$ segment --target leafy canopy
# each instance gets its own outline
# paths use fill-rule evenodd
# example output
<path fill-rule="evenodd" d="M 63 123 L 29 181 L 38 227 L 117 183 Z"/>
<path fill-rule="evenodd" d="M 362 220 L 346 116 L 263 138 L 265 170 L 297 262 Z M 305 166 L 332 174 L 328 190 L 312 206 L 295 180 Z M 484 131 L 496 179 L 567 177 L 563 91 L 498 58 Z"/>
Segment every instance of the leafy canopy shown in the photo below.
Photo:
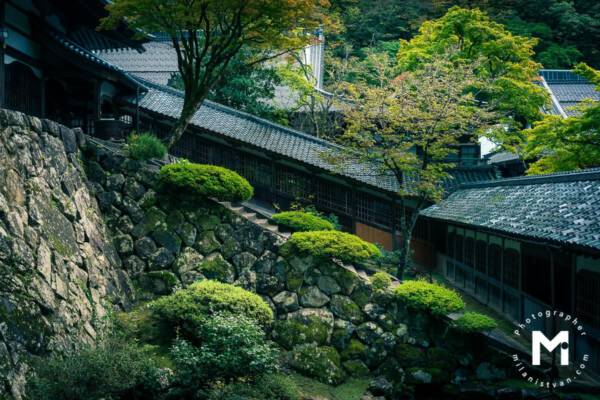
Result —
<path fill-rule="evenodd" d="M 527 140 L 526 153 L 529 158 L 539 159 L 529 167 L 528 173 L 535 174 L 574 170 L 600 166 L 600 102 L 582 102 L 576 109 L 580 114 L 568 118 L 552 115 L 547 115 L 530 129 L 524 131 Z M 591 82 L 597 85 L 600 91 L 600 72 L 584 64 L 576 66 L 575 72 L 585 77 Z"/>
<path fill-rule="evenodd" d="M 498 109 L 521 122 L 539 120 L 540 108 L 547 102 L 547 94 L 534 81 L 541 66 L 532 60 L 537 39 L 512 34 L 502 25 L 494 21 L 486 14 L 478 9 L 466 9 L 453 6 L 442 18 L 423 23 L 417 35 L 409 41 L 402 40 L 398 54 L 399 69 L 406 71 L 414 71 L 426 67 L 437 54 L 446 52 L 451 48 L 458 49 L 453 58 L 467 63 L 480 62 L 476 71 L 476 75 L 485 79 L 478 98 L 492 103 Z"/>
<path fill-rule="evenodd" d="M 111 28 L 124 21 L 133 29 L 143 32 L 163 32 L 169 35 L 177 55 L 179 71 L 185 92 L 184 102 L 179 120 L 167 143 L 169 148 L 179 140 L 197 109 L 220 79 L 231 61 L 243 47 L 260 50 L 255 56 L 246 60 L 249 65 L 275 56 L 278 50 L 288 50 L 302 47 L 310 38 L 308 33 L 327 21 L 324 11 L 329 5 L 327 0 L 115 0 L 106 7 L 110 14 L 102 22 L 102 27 Z"/>

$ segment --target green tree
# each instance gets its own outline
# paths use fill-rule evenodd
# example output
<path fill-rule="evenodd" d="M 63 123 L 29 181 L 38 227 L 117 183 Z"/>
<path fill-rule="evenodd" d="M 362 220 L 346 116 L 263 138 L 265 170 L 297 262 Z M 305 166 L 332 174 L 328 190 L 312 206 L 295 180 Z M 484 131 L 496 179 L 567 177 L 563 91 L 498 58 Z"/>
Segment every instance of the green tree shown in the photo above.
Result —
<path fill-rule="evenodd" d="M 329 4 L 327 0 L 115 0 L 106 7 L 110 15 L 101 21 L 103 27 L 113 27 L 124 21 L 133 29 L 143 32 L 165 32 L 171 39 L 177 55 L 179 71 L 185 92 L 181 115 L 166 143 L 170 148 L 183 134 L 199 105 L 204 101 L 231 61 L 245 46 L 257 50 L 257 55 L 247 60 L 246 64 L 254 64 L 277 55 L 276 49 L 288 50 L 302 47 L 311 37 L 305 33 L 327 22 L 324 11 Z"/>
<path fill-rule="evenodd" d="M 477 71 L 481 64 L 461 61 L 452 53 L 443 53 L 428 58 L 428 63 L 420 68 L 397 75 L 394 64 L 386 53 L 372 54 L 367 58 L 372 72 L 368 83 L 354 84 L 353 97 L 354 107 L 348 108 L 345 115 L 346 130 L 339 140 L 349 150 L 330 158 L 341 167 L 348 164 L 369 163 L 377 168 L 374 173 L 394 178 L 399 186 L 397 205 L 401 211 L 399 221 L 395 222 L 394 232 L 399 231 L 401 239 L 394 235 L 400 255 L 397 277 L 401 278 L 404 270 L 411 262 L 410 241 L 420 210 L 428 205 L 441 199 L 446 184 L 450 178 L 449 170 L 454 166 L 448 159 L 466 133 L 474 133 L 488 128 L 495 117 L 490 111 L 476 103 L 476 92 L 466 89 L 482 86 L 482 78 L 478 77 Z"/>
<path fill-rule="evenodd" d="M 287 123 L 284 110 L 279 109 L 272 101 L 275 97 L 275 88 L 283 82 L 276 68 L 272 63 L 247 64 L 246 60 L 254 58 L 255 51 L 245 47 L 231 60 L 227 68 L 223 72 L 215 85 L 208 95 L 208 99 L 260 117 L 265 118 L 281 123 Z M 169 83 L 169 85 L 180 90 L 184 90 L 183 81 L 178 73 Z"/>
<path fill-rule="evenodd" d="M 538 122 L 530 129 L 524 131 L 527 141 L 526 150 L 528 157 L 538 160 L 531 165 L 528 171 L 529 174 L 535 174 L 574 170 L 600 166 L 600 102 L 589 101 L 576 106 L 580 114 L 565 119 L 560 116 L 548 115 Z M 575 72 L 585 77 L 600 88 L 600 72 L 593 69 L 585 64 L 581 64 L 576 67 Z"/>
<path fill-rule="evenodd" d="M 421 27 L 418 34 L 409 41 L 402 41 L 398 55 L 399 68 L 404 71 L 413 71 L 425 68 L 435 55 L 446 51 L 450 48 L 458 48 L 453 58 L 467 63 L 480 61 L 475 74 L 483 79 L 484 87 L 479 87 L 478 99 L 491 105 L 506 117 L 503 122 L 515 126 L 540 119 L 540 109 L 547 101 L 547 93 L 534 82 L 537 78 L 540 65 L 532 60 L 537 39 L 514 35 L 502 25 L 493 21 L 488 15 L 477 9 L 467 9 L 452 7 L 444 16 L 436 20 L 425 22 Z M 500 137 L 501 142 L 507 138 Z"/>

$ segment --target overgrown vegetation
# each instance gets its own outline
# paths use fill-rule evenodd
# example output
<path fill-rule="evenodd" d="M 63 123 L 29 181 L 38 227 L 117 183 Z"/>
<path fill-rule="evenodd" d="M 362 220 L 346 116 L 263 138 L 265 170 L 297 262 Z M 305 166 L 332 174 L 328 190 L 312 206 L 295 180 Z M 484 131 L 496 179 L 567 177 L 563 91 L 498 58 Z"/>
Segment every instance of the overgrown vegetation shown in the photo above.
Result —
<path fill-rule="evenodd" d="M 390 287 L 392 283 L 393 282 L 391 277 L 388 273 L 384 272 L 378 272 L 376 273 L 370 277 L 371 283 L 374 289 L 379 290 L 384 290 Z"/>
<path fill-rule="evenodd" d="M 395 290 L 396 297 L 412 308 L 429 312 L 435 315 L 444 315 L 462 310 L 465 305 L 459 294 L 455 291 L 437 284 L 428 282 L 424 280 L 412 280 L 401 283 Z"/>
<path fill-rule="evenodd" d="M 149 133 L 144 133 L 138 134 L 134 132 L 128 137 L 127 141 L 126 152 L 129 157 L 135 160 L 146 161 L 153 159 L 161 159 L 165 157 L 167 153 L 167 148 L 157 137 Z"/>
<path fill-rule="evenodd" d="M 474 312 L 465 312 L 455 323 L 455 328 L 463 332 L 468 333 L 472 333 L 486 331 L 495 329 L 497 325 L 496 321 L 492 318 L 486 315 L 480 313 Z"/>
<path fill-rule="evenodd" d="M 319 257 L 335 258 L 345 262 L 359 262 L 372 257 L 377 257 L 381 256 L 381 252 L 376 246 L 361 239 L 357 236 L 348 233 L 336 231 L 317 231 L 315 232 L 297 232 L 292 235 L 286 244 L 289 248 L 293 248 L 301 253 L 307 253 Z"/>
<path fill-rule="evenodd" d="M 253 189 L 248 181 L 235 172 L 225 168 L 217 166 L 192 163 L 184 160 L 176 163 L 163 166 L 160 171 L 159 176 L 159 188 L 166 194 L 173 196 L 190 196 L 198 198 L 214 197 L 220 201 L 244 201 L 250 199 L 253 195 Z"/>
<path fill-rule="evenodd" d="M 282 212 L 273 215 L 272 218 L 276 223 L 290 228 L 296 231 L 317 231 L 334 230 L 334 225 L 329 221 L 321 217 L 308 212 L 296 211 L 288 211 Z"/>

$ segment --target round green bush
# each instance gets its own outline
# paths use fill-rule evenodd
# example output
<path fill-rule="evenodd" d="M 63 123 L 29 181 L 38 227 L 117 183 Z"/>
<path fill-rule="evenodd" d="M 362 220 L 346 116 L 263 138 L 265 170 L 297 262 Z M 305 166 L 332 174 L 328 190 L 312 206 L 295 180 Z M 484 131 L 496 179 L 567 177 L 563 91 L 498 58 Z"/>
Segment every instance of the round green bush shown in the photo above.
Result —
<path fill-rule="evenodd" d="M 367 242 L 352 234 L 336 231 L 316 231 L 314 232 L 297 232 L 292 235 L 287 242 L 287 246 L 302 253 L 308 253 L 314 256 L 336 258 L 345 262 L 358 262 L 373 257 L 377 257 L 381 256 L 380 250 L 373 244 Z"/>
<path fill-rule="evenodd" d="M 262 374 L 275 372 L 278 367 L 278 352 L 265 338 L 265 333 L 254 320 L 243 315 L 215 314 L 200 327 L 197 334 L 200 339 L 200 346 L 195 346 L 185 340 L 177 339 L 171 350 L 171 355 L 181 382 L 195 392 L 204 382 L 217 380 L 229 382 L 242 378 L 251 378 Z"/>
<path fill-rule="evenodd" d="M 152 317 L 162 325 L 168 327 L 173 337 L 178 332 L 185 338 L 196 339 L 197 332 L 208 318 L 218 313 L 225 313 L 247 317 L 252 319 L 262 326 L 269 326 L 273 320 L 273 312 L 266 302 L 259 296 L 236 286 L 209 280 L 195 283 L 184 289 L 178 291 L 171 295 L 162 297 L 148 304 Z"/>
<path fill-rule="evenodd" d="M 133 133 L 128 137 L 127 142 L 126 152 L 129 157 L 135 160 L 145 161 L 156 158 L 160 159 L 164 158 L 167 153 L 167 148 L 157 137 L 149 133 L 143 133 L 139 135 Z"/>
<path fill-rule="evenodd" d="M 384 272 L 378 272 L 373 275 L 370 278 L 371 283 L 374 289 L 379 290 L 384 290 L 388 288 L 392 283 L 393 282 L 391 277 L 388 273 Z"/>
<path fill-rule="evenodd" d="M 467 333 L 471 333 L 478 332 L 487 331 L 495 329 L 497 325 L 496 321 L 492 318 L 486 315 L 475 312 L 465 312 L 455 323 L 455 327 L 460 331 Z"/>
<path fill-rule="evenodd" d="M 410 307 L 417 309 L 428 311 L 435 315 L 445 315 L 452 312 L 456 312 L 462 310 L 465 305 L 459 294 L 455 291 L 439 285 L 422 280 L 412 280 L 404 282 L 397 287 L 395 291 L 396 296 Z"/>
<path fill-rule="evenodd" d="M 299 211 L 288 211 L 275 214 L 271 217 L 275 222 L 279 224 L 290 228 L 296 231 L 319 231 L 334 230 L 335 228 L 333 224 L 328 220 L 310 213 Z"/>
<path fill-rule="evenodd" d="M 177 195 L 184 194 L 202 198 L 209 197 L 213 197 L 220 201 L 244 201 L 250 199 L 253 195 L 253 188 L 248 181 L 235 172 L 225 168 L 217 166 L 191 163 L 187 161 L 181 161 L 176 163 L 163 166 L 160 170 L 158 182 L 160 190 L 171 195 Z"/>

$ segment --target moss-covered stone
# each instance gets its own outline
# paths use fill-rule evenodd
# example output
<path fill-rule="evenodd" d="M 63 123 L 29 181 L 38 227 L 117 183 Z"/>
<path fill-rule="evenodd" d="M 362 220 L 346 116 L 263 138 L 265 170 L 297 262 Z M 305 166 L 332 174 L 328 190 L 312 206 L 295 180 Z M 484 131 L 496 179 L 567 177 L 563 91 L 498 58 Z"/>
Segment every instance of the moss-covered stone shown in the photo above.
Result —
<path fill-rule="evenodd" d="M 273 334 L 275 341 L 287 349 L 291 349 L 298 344 L 311 343 L 319 345 L 328 344 L 332 333 L 333 325 L 333 317 L 331 313 L 325 310 L 311 309 L 304 309 L 287 315 L 287 318 L 276 322 Z"/>
<path fill-rule="evenodd" d="M 330 307 L 332 311 L 337 317 L 350 321 L 354 323 L 361 323 L 364 319 L 364 315 L 359 306 L 355 303 L 348 297 L 340 295 L 333 295 L 331 299 Z"/>
<path fill-rule="evenodd" d="M 311 344 L 304 344 L 294 348 L 289 357 L 289 363 L 291 367 L 308 376 L 328 384 L 337 385 L 344 381 L 346 375 L 341 366 L 340 357 L 336 350 L 332 347 L 326 346 L 318 347 Z"/>
<path fill-rule="evenodd" d="M 213 231 L 205 231 L 202 235 L 198 237 L 196 241 L 195 247 L 202 255 L 207 255 L 219 249 L 221 246 L 220 242 L 217 239 Z"/>
<path fill-rule="evenodd" d="M 425 365 L 426 360 L 424 351 L 418 347 L 405 343 L 400 343 L 395 346 L 394 351 L 394 356 L 403 367 L 416 367 L 420 366 Z"/>
<path fill-rule="evenodd" d="M 351 339 L 349 342 L 347 347 L 341 352 L 341 356 L 343 360 L 354 359 L 362 359 L 365 355 L 367 351 L 367 346 L 358 339 Z"/>
<path fill-rule="evenodd" d="M 350 376 L 355 377 L 361 377 L 369 375 L 369 369 L 363 361 L 354 359 L 355 360 L 350 360 L 344 361 L 342 365 L 344 369 Z"/>
<path fill-rule="evenodd" d="M 213 253 L 204 259 L 197 269 L 208 279 L 217 280 L 226 283 L 233 283 L 235 279 L 235 272 L 234 268 L 230 263 L 226 261 L 220 253 Z"/>

